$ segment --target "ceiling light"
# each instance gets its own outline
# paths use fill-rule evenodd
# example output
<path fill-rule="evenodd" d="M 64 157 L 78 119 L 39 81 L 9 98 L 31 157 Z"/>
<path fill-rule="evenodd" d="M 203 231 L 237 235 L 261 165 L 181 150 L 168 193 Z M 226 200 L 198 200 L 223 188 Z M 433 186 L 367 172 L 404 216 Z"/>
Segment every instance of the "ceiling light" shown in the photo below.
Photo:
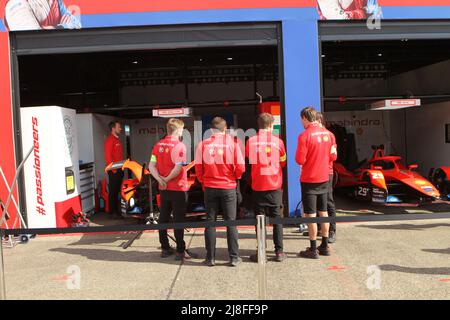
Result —
<path fill-rule="evenodd" d="M 228 61 L 232 61 L 234 59 L 232 57 L 228 57 L 227 59 Z"/>
<path fill-rule="evenodd" d="M 384 55 L 382 53 L 378 53 L 378 57 L 382 57 Z"/>
<path fill-rule="evenodd" d="M 138 64 L 138 61 L 134 60 L 136 61 L 131 62 L 134 64 Z"/>

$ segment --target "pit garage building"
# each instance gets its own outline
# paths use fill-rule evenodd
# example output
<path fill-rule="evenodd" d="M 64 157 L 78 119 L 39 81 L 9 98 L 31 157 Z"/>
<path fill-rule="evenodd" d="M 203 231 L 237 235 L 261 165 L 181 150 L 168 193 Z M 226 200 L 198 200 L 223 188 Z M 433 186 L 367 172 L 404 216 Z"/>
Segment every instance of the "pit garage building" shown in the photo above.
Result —
<path fill-rule="evenodd" d="M 35 14 L 37 23 L 29 24 L 14 9 L 28 1 L 4 0 L 0 2 L 0 165 L 9 183 L 13 180 L 15 169 L 23 158 L 20 108 L 55 105 L 76 110 L 78 120 L 86 130 L 78 130 L 79 139 L 93 142 L 79 146 L 80 164 L 103 161 L 96 145 L 103 137 L 109 119 L 121 119 L 125 125 L 127 153 L 141 162 L 147 160 L 150 150 L 143 147 L 142 140 L 151 145 L 161 133 L 163 121 L 151 115 L 154 109 L 186 107 L 192 111 L 192 118 L 207 123 L 212 115 L 223 115 L 233 126 L 245 129 L 255 126 L 254 119 L 261 101 L 280 105 L 280 133 L 287 145 L 288 161 L 285 177 L 285 194 L 286 216 L 298 214 L 300 198 L 299 169 L 294 158 L 298 135 L 303 131 L 298 114 L 302 107 L 312 105 L 323 111 L 328 123 L 342 125 L 355 136 L 354 153 L 359 161 L 370 156 L 370 145 L 385 144 L 388 153 L 400 154 L 408 163 L 417 163 L 421 173 L 426 176 L 430 168 L 449 165 L 450 139 L 450 0 L 428 0 L 328 1 L 340 7 L 338 14 L 329 14 L 327 1 L 303 0 L 154 1 L 138 0 L 125 1 L 85 0 L 44 1 L 60 20 L 52 24 L 48 16 L 43 23 Z M 420 106 L 408 109 L 377 111 L 371 110 L 374 103 L 391 99 L 420 99 Z M 16 195 L 21 210 L 26 215 L 25 192 L 20 186 Z M 0 198 L 4 201 L 8 193 L 3 181 L 0 185 Z M 94 170 L 97 181 L 102 174 L 102 164 Z M 68 16 L 75 17 L 79 23 L 67 23 Z"/>

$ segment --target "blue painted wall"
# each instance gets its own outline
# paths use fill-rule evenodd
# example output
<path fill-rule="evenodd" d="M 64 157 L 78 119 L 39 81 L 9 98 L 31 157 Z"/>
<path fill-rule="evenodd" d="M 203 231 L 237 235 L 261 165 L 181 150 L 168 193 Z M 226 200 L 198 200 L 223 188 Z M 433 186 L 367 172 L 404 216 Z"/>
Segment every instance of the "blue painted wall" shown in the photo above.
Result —
<path fill-rule="evenodd" d="M 313 106 L 320 110 L 320 86 L 318 28 L 317 21 L 309 20 L 290 20 L 283 22 L 284 77 L 285 91 L 286 144 L 287 148 L 288 160 L 287 171 L 288 171 L 289 209 L 289 215 L 299 214 L 298 208 L 301 197 L 300 182 L 300 170 L 295 161 L 295 155 L 298 135 L 304 130 L 300 120 L 300 110 L 306 106 Z"/>

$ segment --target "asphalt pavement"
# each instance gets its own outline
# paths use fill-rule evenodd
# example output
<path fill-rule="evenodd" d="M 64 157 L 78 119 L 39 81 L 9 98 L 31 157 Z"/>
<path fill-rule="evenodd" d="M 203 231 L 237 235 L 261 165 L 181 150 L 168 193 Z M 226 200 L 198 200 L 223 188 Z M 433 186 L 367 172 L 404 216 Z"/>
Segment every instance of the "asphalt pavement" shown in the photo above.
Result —
<path fill-rule="evenodd" d="M 213 299 L 258 299 L 257 277 L 258 265 L 250 261 L 248 256 L 256 251 L 256 239 L 252 228 L 240 229 L 240 252 L 245 261 L 236 268 L 227 266 L 226 234 L 223 229 L 218 232 L 217 267 L 208 267 L 201 264 L 205 254 L 203 230 L 192 230 L 186 233 L 186 242 L 189 249 L 200 257 L 180 263 L 172 257 L 161 259 L 157 234 L 152 232 L 146 233 L 125 251 L 121 246 L 132 235 L 124 234 L 62 236 L 40 236 L 26 244 L 4 249 L 7 293 L 7 299 Z M 277 299 L 450 299 L 450 219 L 441 220 L 338 224 L 338 241 L 332 245 L 332 256 L 313 260 L 298 258 L 296 253 L 309 245 L 308 239 L 293 228 L 285 228 L 285 251 L 289 258 L 281 263 L 269 260 L 273 255 L 270 227 L 268 241 L 269 259 L 267 264 L 268 298 Z"/>

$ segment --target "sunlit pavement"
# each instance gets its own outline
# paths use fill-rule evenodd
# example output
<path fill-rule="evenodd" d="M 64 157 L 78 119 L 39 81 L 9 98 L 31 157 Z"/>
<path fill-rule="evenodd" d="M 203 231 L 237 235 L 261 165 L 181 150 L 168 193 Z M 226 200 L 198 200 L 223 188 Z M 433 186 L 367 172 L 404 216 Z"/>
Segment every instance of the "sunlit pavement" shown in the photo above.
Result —
<path fill-rule="evenodd" d="M 7 294 L 7 299 L 257 299 L 257 264 L 250 262 L 248 256 L 256 251 L 256 242 L 253 229 L 240 229 L 240 248 L 244 262 L 236 268 L 228 267 L 225 231 L 218 232 L 217 266 L 211 268 L 202 265 L 204 240 L 202 230 L 192 230 L 186 234 L 186 242 L 192 252 L 201 255 L 197 258 L 181 263 L 172 258 L 160 258 L 158 238 L 156 233 L 146 233 L 125 251 L 119 246 L 132 236 L 126 234 L 108 235 L 62 236 L 39 237 L 26 244 L 20 244 L 12 249 L 4 248 Z M 270 260 L 273 247 L 270 234 L 268 239 L 269 259 L 267 266 L 268 298 L 273 299 L 450 299 L 450 219 L 443 220 L 342 224 L 338 225 L 338 241 L 332 245 L 332 257 L 322 257 L 318 260 L 306 260 L 296 257 L 297 252 L 309 245 L 307 238 L 296 232 L 296 228 L 285 228 L 285 251 L 289 258 L 281 264 Z"/>

